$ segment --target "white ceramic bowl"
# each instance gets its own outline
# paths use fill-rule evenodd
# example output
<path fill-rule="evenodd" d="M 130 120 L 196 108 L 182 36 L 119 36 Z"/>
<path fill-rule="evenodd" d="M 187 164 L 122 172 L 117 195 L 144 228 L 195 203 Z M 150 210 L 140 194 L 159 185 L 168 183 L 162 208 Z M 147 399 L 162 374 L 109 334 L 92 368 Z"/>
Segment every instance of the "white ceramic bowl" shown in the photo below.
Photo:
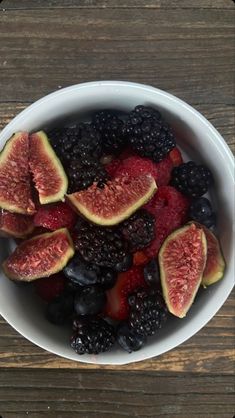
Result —
<path fill-rule="evenodd" d="M 62 329 L 52 325 L 44 319 L 43 308 L 37 298 L 33 294 L 30 286 L 18 286 L 6 278 L 0 272 L 0 313 L 18 332 L 37 345 L 49 351 L 66 358 L 78 361 L 101 364 L 124 364 L 157 356 L 179 345 L 200 330 L 216 313 L 226 300 L 233 287 L 234 281 L 234 244 L 233 240 L 234 194 L 234 161 L 233 156 L 228 147 L 218 132 L 201 114 L 181 100 L 165 92 L 152 87 L 128 82 L 106 81 L 87 83 L 73 86 L 57 91 L 41 99 L 27 108 L 11 121 L 0 134 L 0 149 L 13 133 L 20 130 L 33 131 L 40 129 L 54 121 L 73 115 L 83 116 L 96 109 L 109 108 L 124 110 L 129 110 L 138 104 L 152 105 L 160 109 L 178 135 L 178 144 L 191 158 L 206 163 L 213 172 L 215 180 L 215 185 L 212 197 L 217 206 L 218 216 L 218 231 L 227 265 L 225 276 L 220 282 L 201 292 L 185 319 L 172 318 L 156 337 L 150 338 L 148 343 L 144 349 L 129 354 L 117 348 L 109 352 L 97 356 L 91 355 L 78 356 L 70 347 L 68 341 L 70 330 L 66 328 Z M 0 261 L 4 260 L 10 252 L 11 240 L 0 239 Z"/>

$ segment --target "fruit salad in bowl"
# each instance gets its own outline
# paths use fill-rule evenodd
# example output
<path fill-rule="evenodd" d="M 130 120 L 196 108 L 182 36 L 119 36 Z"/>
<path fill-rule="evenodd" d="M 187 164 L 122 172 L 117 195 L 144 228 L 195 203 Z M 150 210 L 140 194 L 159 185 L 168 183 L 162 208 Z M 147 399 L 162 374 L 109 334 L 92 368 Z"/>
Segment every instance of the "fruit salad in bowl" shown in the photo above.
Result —
<path fill-rule="evenodd" d="M 226 154 L 220 154 L 224 144 L 210 124 L 187 105 L 172 96 L 150 87 L 120 82 L 103 82 L 74 86 L 48 96 L 24 111 L 2 132 L 3 145 L 0 158 L 0 232 L 3 247 L 1 284 L 5 297 L 9 296 L 16 303 L 14 312 L 3 302 L 2 315 L 25 336 L 40 346 L 65 357 L 80 361 L 121 364 L 154 356 L 173 348 L 199 330 L 217 311 L 232 289 L 231 265 L 232 259 L 231 224 L 233 208 L 227 206 L 228 216 L 224 231 L 227 235 L 221 238 L 221 211 L 219 207 L 221 182 L 221 175 L 210 157 L 218 151 L 220 169 Z M 232 184 L 230 153 L 227 148 L 227 177 Z M 214 139 L 206 139 L 209 132 Z M 205 138 L 204 148 L 200 134 Z M 217 149 L 212 142 L 216 137 Z"/>

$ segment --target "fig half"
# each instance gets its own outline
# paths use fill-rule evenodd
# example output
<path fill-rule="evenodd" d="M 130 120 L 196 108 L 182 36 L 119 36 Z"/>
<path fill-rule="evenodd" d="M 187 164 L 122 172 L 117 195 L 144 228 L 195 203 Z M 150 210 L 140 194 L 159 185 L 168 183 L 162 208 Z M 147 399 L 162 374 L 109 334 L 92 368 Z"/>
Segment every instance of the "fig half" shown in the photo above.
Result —
<path fill-rule="evenodd" d="M 64 196 L 67 191 L 68 184 L 68 180 L 62 165 L 51 146 L 46 134 L 42 131 L 30 135 L 29 148 L 29 164 L 33 177 L 34 183 L 39 195 L 39 200 L 41 204 L 46 204 L 59 201 L 64 200 Z"/>
<path fill-rule="evenodd" d="M 41 234 L 34 237 L 21 243 L 9 257 L 3 262 L 3 271 L 5 272 L 6 276 L 13 280 L 30 282 L 39 278 L 50 276 L 60 271 L 64 268 L 68 261 L 74 254 L 74 249 L 71 237 L 67 229 L 65 227 L 54 232 Z"/>
<path fill-rule="evenodd" d="M 165 301 L 169 311 L 174 315 L 180 318 L 184 317 L 190 308 L 193 302 L 199 287 L 201 283 L 207 257 L 207 243 L 204 231 L 193 224 L 189 224 L 171 233 L 164 242 L 159 252 L 159 259 L 161 282 Z"/>
<path fill-rule="evenodd" d="M 29 136 L 27 132 L 18 132 L 11 137 L 6 143 L 0 154 L 0 207 L 8 211 L 23 214 L 32 214 L 35 212 L 35 208 L 32 197 L 31 190 L 31 185 L 29 169 Z"/>
<path fill-rule="evenodd" d="M 136 177 L 122 176 L 110 181 L 102 188 L 98 187 L 96 183 L 95 183 L 86 190 L 67 195 L 67 198 L 74 208 L 86 218 L 92 222 L 101 225 L 115 225 L 127 218 L 150 199 L 157 189 L 157 188 L 154 178 L 148 174 L 144 174 Z"/>

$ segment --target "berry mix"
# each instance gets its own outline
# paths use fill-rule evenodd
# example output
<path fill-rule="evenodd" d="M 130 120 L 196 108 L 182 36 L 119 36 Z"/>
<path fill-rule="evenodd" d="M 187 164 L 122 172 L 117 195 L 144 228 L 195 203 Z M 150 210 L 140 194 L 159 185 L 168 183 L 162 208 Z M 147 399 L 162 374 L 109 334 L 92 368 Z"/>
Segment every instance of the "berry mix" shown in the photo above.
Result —
<path fill-rule="evenodd" d="M 83 123 L 79 122 L 51 130 L 46 134 L 42 131 L 33 134 L 19 133 L 12 137 L 0 155 L 0 231 L 2 235 L 18 238 L 18 246 L 3 264 L 3 270 L 9 278 L 16 281 L 33 282 L 37 294 L 45 303 L 45 316 L 54 326 L 68 325 L 71 329 L 71 347 L 79 354 L 97 354 L 108 350 L 118 343 L 120 347 L 130 353 L 143 347 L 151 336 L 156 335 L 171 314 L 183 318 L 191 306 L 200 285 L 207 286 L 222 278 L 224 269 L 224 260 L 216 237 L 213 232 L 216 222 L 216 216 L 211 203 L 205 195 L 214 182 L 210 168 L 193 161 L 185 162 L 177 145 L 174 133 L 159 111 L 154 108 L 140 105 L 121 117 L 116 111 L 102 110 L 94 114 L 89 122 Z M 8 196 L 5 178 L 12 182 L 12 167 L 8 168 L 7 160 L 14 161 L 20 174 L 18 183 L 11 184 L 15 195 Z M 15 155 L 20 146 L 21 160 Z"/>

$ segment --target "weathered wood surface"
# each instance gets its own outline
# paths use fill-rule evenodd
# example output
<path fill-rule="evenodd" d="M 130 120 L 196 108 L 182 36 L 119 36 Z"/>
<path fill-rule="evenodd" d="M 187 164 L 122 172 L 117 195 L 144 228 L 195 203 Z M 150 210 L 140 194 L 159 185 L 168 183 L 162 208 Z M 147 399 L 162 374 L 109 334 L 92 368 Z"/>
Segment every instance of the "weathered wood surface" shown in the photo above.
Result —
<path fill-rule="evenodd" d="M 16 9 L 21 10 L 21 9 L 56 8 L 64 8 L 62 9 L 71 8 L 110 8 L 114 9 L 125 8 L 132 8 L 171 9 L 177 8 L 182 9 L 188 8 L 196 9 L 200 8 L 205 9 L 232 9 L 234 5 L 232 0 L 196 0 L 198 1 L 190 0 L 128 0 L 77 0 L 2 0 L 1 7 L 6 10 Z"/>
<path fill-rule="evenodd" d="M 234 56 L 234 32 L 235 10 L 213 9 L 171 9 L 167 10 L 131 8 L 125 9 L 93 9 L 85 8 L 77 10 L 56 9 L 22 10 L 8 10 L 0 13 L 0 55 L 1 59 L 0 70 L 1 82 L 0 101 L 33 101 L 49 92 L 68 85 L 90 80 L 112 79 L 129 80 L 151 84 L 168 91 L 191 103 L 234 104 L 233 88 Z"/>
<path fill-rule="evenodd" d="M 4 0 L 0 2 L 0 130 L 4 127 L 13 117 L 33 101 L 53 90 L 72 84 L 89 80 L 114 79 L 137 81 L 164 89 L 184 99 L 207 117 L 223 136 L 235 153 L 234 120 L 234 28 L 235 7 L 233 0 L 201 0 L 195 1 L 175 0 Z M 134 417 L 171 418 L 232 418 L 235 413 L 234 397 L 235 295 L 234 291 L 223 307 L 204 329 L 184 344 L 160 357 L 138 363 L 118 367 L 87 365 L 59 358 L 33 345 L 11 328 L 4 320 L 0 318 L 0 417 L 5 418 L 112 418 Z"/>
<path fill-rule="evenodd" d="M 169 374 L 164 376 L 154 372 L 106 372 L 105 374 L 91 371 L 78 372 L 73 370 L 48 370 L 46 374 L 41 370 L 36 371 L 28 370 L 9 370 L 2 372 L 2 382 L 0 390 L 1 412 L 3 418 L 24 418 L 28 416 L 32 418 L 64 418 L 73 417 L 86 418 L 90 417 L 109 418 L 139 417 L 166 418 L 232 418 L 234 411 L 233 389 L 234 383 L 231 376 L 222 376 L 218 374 L 214 376 L 174 375 Z"/>

